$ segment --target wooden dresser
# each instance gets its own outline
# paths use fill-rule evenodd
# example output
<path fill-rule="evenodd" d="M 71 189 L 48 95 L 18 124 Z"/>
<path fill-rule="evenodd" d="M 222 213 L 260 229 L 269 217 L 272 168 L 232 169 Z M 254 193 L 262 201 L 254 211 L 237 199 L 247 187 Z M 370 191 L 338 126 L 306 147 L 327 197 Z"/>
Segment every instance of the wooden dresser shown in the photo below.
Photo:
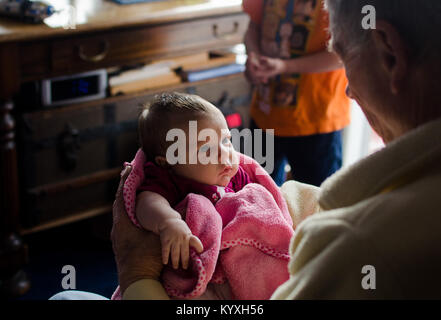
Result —
<path fill-rule="evenodd" d="M 250 89 L 242 73 L 198 82 L 180 84 L 142 92 L 53 108 L 44 108 L 34 105 L 24 89 L 28 83 L 38 83 L 42 79 L 137 63 L 147 63 L 153 60 L 230 47 L 242 42 L 249 18 L 242 12 L 241 0 L 172 0 L 121 6 L 106 0 L 70 0 L 65 2 L 75 7 L 76 23 L 73 29 L 68 29 L 65 21 L 52 19 L 41 25 L 27 25 L 0 17 L 0 238 L 0 287 L 2 295 L 19 295 L 27 291 L 30 281 L 22 270 L 28 259 L 27 254 L 28 245 L 21 239 L 24 235 L 110 212 L 112 203 L 123 162 L 131 160 L 137 149 L 136 121 L 139 105 L 148 101 L 155 93 L 172 90 L 198 94 L 216 104 L 221 103 L 240 112 L 246 118 Z"/>

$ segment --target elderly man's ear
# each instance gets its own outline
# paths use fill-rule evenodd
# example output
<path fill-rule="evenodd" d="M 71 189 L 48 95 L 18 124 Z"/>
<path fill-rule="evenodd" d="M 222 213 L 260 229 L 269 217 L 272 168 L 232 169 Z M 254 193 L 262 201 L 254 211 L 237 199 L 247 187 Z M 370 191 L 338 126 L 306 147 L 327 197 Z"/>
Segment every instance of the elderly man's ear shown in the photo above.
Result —
<path fill-rule="evenodd" d="M 376 29 L 372 30 L 372 39 L 374 47 L 378 54 L 379 63 L 385 73 L 389 78 L 390 89 L 393 94 L 398 94 L 405 89 L 404 82 L 408 76 L 409 66 L 409 49 L 404 39 L 393 25 L 385 21 L 381 20 L 376 22 Z"/>

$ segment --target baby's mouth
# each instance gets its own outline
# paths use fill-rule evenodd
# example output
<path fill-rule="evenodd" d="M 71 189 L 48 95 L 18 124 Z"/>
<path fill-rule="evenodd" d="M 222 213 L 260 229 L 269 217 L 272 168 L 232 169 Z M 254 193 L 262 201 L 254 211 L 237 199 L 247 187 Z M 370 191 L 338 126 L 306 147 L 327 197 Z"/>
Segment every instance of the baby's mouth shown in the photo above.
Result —
<path fill-rule="evenodd" d="M 221 171 L 220 175 L 225 175 L 230 173 L 232 169 L 232 167 L 226 167 Z"/>

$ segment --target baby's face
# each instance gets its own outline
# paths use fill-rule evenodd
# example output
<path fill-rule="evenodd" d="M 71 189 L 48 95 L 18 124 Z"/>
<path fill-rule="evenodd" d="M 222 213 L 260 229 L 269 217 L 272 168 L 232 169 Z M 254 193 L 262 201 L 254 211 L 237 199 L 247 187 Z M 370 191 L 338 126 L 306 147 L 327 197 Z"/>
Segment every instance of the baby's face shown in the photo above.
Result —
<path fill-rule="evenodd" d="M 189 124 L 186 125 L 187 128 L 182 128 L 187 134 L 187 160 L 186 164 L 177 164 L 172 167 L 173 172 L 179 175 L 208 185 L 227 186 L 231 179 L 238 172 L 238 164 L 239 158 L 231 142 L 231 136 L 225 119 L 221 112 L 217 109 L 209 115 L 201 117 L 197 120 L 197 128 L 198 136 L 197 141 L 188 141 L 193 138 L 189 134 Z M 190 163 L 190 159 L 195 160 Z"/>

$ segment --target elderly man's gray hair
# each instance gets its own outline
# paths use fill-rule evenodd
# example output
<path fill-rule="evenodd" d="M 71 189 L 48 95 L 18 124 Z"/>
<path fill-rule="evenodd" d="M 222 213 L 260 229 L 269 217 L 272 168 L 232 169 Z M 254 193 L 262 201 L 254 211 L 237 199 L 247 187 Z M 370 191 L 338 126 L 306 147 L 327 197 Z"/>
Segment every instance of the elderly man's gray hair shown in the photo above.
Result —
<path fill-rule="evenodd" d="M 386 20 L 395 26 L 402 35 L 409 43 L 415 54 L 422 55 L 431 50 L 441 51 L 441 0 L 326 0 L 326 5 L 330 13 L 330 28 L 333 36 L 343 42 L 348 49 L 357 49 L 368 41 L 370 30 L 366 30 L 362 28 L 362 20 L 366 15 L 362 13 L 362 8 L 367 5 L 373 6 L 376 10 L 376 20 Z"/>

